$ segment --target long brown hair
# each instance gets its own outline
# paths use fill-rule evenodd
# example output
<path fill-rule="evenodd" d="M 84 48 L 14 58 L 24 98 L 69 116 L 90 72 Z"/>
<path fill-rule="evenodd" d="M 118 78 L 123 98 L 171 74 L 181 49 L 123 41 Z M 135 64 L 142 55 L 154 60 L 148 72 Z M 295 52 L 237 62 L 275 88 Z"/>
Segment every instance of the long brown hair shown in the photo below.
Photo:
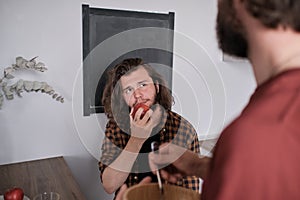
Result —
<path fill-rule="evenodd" d="M 152 79 L 153 82 L 159 84 L 159 89 L 156 96 L 156 102 L 166 109 L 171 109 L 172 104 L 173 100 L 170 89 L 167 87 L 166 82 L 162 75 L 161 75 L 152 67 L 148 64 L 144 64 L 142 58 L 129 58 L 124 60 L 120 63 L 115 66 L 112 70 L 108 72 L 108 80 L 104 89 L 102 101 L 104 108 L 105 113 L 109 119 L 119 123 L 129 123 L 129 108 L 123 98 L 122 93 L 122 89 L 119 81 L 122 76 L 136 70 L 140 67 L 142 67 L 146 70 L 148 74 Z"/>

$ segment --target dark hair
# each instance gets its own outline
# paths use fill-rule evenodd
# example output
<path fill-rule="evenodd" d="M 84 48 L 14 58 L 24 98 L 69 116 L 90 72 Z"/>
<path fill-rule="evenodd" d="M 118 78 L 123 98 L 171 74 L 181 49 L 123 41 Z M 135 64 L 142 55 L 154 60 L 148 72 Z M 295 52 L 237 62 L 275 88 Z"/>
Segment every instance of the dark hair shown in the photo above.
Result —
<path fill-rule="evenodd" d="M 120 120 L 125 123 L 130 119 L 128 118 L 129 112 L 128 107 L 122 96 L 122 89 L 119 81 L 122 76 L 136 70 L 140 67 L 142 67 L 146 70 L 148 74 L 152 79 L 154 83 L 158 83 L 159 87 L 159 91 L 156 96 L 156 103 L 158 103 L 166 109 L 170 109 L 172 104 L 173 100 L 170 89 L 166 87 L 166 82 L 163 77 L 148 64 L 144 64 L 142 58 L 129 58 L 124 60 L 120 63 L 115 66 L 112 70 L 108 72 L 108 80 L 104 89 L 102 101 L 104 108 L 105 113 L 109 119 L 113 120 L 116 122 L 120 122 Z"/>
<path fill-rule="evenodd" d="M 245 0 L 246 9 L 250 14 L 259 20 L 263 24 L 267 27 L 272 28 L 276 28 L 281 25 L 284 29 L 285 28 L 289 27 L 298 32 L 300 32 L 300 0 Z"/>

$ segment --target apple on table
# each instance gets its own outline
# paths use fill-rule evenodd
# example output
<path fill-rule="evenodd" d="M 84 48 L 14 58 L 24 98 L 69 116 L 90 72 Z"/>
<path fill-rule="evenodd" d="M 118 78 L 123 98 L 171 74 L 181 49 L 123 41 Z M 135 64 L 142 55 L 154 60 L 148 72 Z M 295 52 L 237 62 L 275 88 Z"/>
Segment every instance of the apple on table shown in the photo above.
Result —
<path fill-rule="evenodd" d="M 16 188 L 12 188 L 5 192 L 4 196 L 4 200 L 23 200 L 24 196 L 24 192 L 21 188 L 15 187 Z"/>

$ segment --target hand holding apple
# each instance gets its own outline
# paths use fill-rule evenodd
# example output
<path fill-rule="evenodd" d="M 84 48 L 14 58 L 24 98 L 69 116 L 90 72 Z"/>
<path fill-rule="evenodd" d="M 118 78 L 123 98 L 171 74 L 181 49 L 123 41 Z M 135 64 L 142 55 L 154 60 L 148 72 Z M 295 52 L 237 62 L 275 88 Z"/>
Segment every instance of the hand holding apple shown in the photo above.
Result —
<path fill-rule="evenodd" d="M 20 188 L 15 187 L 15 188 L 10 189 L 6 192 L 5 192 L 4 196 L 4 200 L 23 200 L 24 194 L 23 190 Z"/>

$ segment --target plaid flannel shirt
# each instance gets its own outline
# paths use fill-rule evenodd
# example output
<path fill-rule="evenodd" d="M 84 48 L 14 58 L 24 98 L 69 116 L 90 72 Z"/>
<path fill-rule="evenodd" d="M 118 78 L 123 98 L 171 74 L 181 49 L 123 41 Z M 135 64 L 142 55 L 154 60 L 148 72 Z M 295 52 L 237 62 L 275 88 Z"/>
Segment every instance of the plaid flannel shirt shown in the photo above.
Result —
<path fill-rule="evenodd" d="M 195 130 L 191 124 L 185 119 L 176 113 L 169 110 L 166 114 L 167 118 L 163 128 L 159 131 L 158 135 L 159 139 L 159 143 L 171 142 L 178 145 L 190 150 L 196 153 L 200 153 L 200 148 L 197 134 Z M 105 137 L 103 141 L 102 148 L 102 154 L 99 162 L 100 176 L 102 181 L 102 175 L 106 167 L 116 159 L 121 152 L 125 147 L 130 137 L 130 135 L 126 133 L 122 130 L 113 122 L 109 121 L 106 126 Z M 144 164 L 136 160 L 132 169 L 126 181 L 127 187 L 137 184 L 142 180 L 139 177 L 139 168 Z M 188 176 L 178 181 L 176 185 L 191 189 L 199 192 L 199 178 L 194 176 Z"/>

